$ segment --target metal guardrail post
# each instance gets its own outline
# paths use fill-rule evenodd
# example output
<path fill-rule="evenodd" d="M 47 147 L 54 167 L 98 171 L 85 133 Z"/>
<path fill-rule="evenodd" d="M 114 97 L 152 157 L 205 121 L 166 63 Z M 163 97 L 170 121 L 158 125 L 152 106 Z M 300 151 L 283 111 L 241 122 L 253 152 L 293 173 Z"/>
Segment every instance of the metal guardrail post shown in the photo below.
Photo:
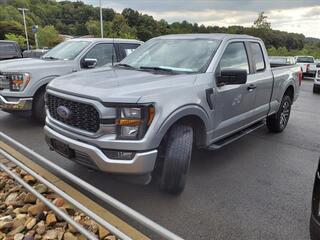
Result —
<path fill-rule="evenodd" d="M 70 181 L 79 186 L 83 189 L 89 192 L 101 200 L 118 210 L 139 223 L 143 226 L 153 231 L 163 238 L 170 240 L 182 240 L 182 238 L 171 232 L 150 219 L 129 207 L 97 188 L 93 186 L 76 176 L 67 171 L 30 149 L 13 139 L 1 132 L 0 133 L 0 139 L 10 144 L 32 158 L 36 159 L 43 164 L 47 166 L 52 170 L 57 172 Z"/>

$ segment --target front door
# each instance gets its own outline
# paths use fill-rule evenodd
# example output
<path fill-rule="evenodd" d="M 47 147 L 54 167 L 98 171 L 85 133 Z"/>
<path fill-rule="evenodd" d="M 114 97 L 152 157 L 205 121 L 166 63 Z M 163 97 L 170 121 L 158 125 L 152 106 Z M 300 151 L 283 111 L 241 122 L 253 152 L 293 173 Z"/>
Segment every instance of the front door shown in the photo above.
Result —
<path fill-rule="evenodd" d="M 256 93 L 254 88 L 252 89 L 249 87 L 254 80 L 250 73 L 249 60 L 247 50 L 245 44 L 241 41 L 229 43 L 222 56 L 219 65 L 220 70 L 229 69 L 246 69 L 248 74 L 247 83 L 243 84 L 221 86 L 216 88 L 215 99 L 214 103 L 215 107 L 214 115 L 214 131 L 213 135 L 214 139 L 219 139 L 230 134 L 251 123 L 254 118 L 252 114 L 254 107 L 255 97 Z"/>

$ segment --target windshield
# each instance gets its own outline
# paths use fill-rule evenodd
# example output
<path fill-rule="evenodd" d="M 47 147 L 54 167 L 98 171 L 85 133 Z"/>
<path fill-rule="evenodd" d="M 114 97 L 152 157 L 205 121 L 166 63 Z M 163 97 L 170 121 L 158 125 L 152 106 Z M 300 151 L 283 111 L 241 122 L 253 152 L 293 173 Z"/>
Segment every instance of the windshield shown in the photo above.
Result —
<path fill-rule="evenodd" d="M 67 41 L 62 43 L 61 43 L 49 51 L 42 57 L 43 59 L 64 60 L 72 60 L 86 47 L 91 43 L 87 41 Z"/>
<path fill-rule="evenodd" d="M 297 60 L 298 63 L 314 63 L 314 59 L 311 57 L 298 57 Z"/>
<path fill-rule="evenodd" d="M 0 43 L 0 54 L 4 53 L 5 54 L 12 53 L 16 53 L 16 49 L 14 44 L 10 43 Z"/>
<path fill-rule="evenodd" d="M 176 72 L 192 73 L 203 72 L 205 71 L 211 59 L 215 53 L 221 41 L 209 39 L 155 39 L 147 42 L 132 53 L 121 62 L 122 65 L 126 65 L 141 70 L 164 70 Z"/>

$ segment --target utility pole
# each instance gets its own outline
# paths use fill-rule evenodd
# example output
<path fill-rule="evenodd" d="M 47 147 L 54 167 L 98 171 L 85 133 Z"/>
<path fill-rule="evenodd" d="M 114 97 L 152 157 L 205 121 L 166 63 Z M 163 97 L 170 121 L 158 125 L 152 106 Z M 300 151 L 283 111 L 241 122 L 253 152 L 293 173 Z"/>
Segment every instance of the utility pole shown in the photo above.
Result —
<path fill-rule="evenodd" d="M 30 50 L 29 47 L 29 43 L 27 30 L 26 21 L 25 15 L 25 11 L 28 11 L 28 9 L 24 8 L 18 8 L 18 10 L 22 11 L 23 19 L 24 23 L 25 33 L 27 44 L 27 48 L 28 52 Z"/>
<path fill-rule="evenodd" d="M 101 38 L 103 38 L 103 23 L 102 8 L 102 0 L 99 0 L 100 6 L 100 22 L 101 34 Z"/>

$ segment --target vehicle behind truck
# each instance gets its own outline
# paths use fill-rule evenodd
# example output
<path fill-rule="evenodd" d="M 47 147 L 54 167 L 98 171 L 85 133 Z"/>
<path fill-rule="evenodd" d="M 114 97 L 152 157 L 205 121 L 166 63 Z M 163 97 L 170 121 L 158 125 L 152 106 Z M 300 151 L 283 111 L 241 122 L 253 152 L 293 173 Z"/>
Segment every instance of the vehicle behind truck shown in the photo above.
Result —
<path fill-rule="evenodd" d="M 315 77 L 316 69 L 316 65 L 314 57 L 310 56 L 295 56 L 296 64 L 300 66 L 302 68 L 303 74 L 306 77 Z"/>
<path fill-rule="evenodd" d="M 193 148 L 218 149 L 259 128 L 266 124 L 271 132 L 279 133 L 285 129 L 289 120 L 292 103 L 297 99 L 302 77 L 301 68 L 295 65 L 271 68 L 264 44 L 259 38 L 243 35 L 213 34 L 183 34 L 158 37 L 150 40 L 114 67 L 72 74 L 66 77 L 55 78 L 47 87 L 46 102 L 47 116 L 45 130 L 46 140 L 51 149 L 72 160 L 91 168 L 114 173 L 153 176 L 162 190 L 175 194 L 182 192 L 185 186 Z"/>
<path fill-rule="evenodd" d="M 141 45 L 142 41 L 121 39 L 108 39 L 80 38 L 70 40 L 62 43 L 53 48 L 39 59 L 25 58 L 21 59 L 9 60 L 0 62 L 0 108 L 4 111 L 14 114 L 31 115 L 35 117 L 39 122 L 44 123 L 45 118 L 44 97 L 46 85 L 54 78 L 83 70 L 91 69 L 120 61 L 136 48 Z"/>
<path fill-rule="evenodd" d="M 22 52 L 20 46 L 14 41 L 4 40 L 0 40 L 0 61 L 5 60 L 11 59 L 22 58 Z"/>
<path fill-rule="evenodd" d="M 314 80 L 313 91 L 315 93 L 320 93 L 320 64 L 319 62 L 316 66 L 316 72 Z"/>

